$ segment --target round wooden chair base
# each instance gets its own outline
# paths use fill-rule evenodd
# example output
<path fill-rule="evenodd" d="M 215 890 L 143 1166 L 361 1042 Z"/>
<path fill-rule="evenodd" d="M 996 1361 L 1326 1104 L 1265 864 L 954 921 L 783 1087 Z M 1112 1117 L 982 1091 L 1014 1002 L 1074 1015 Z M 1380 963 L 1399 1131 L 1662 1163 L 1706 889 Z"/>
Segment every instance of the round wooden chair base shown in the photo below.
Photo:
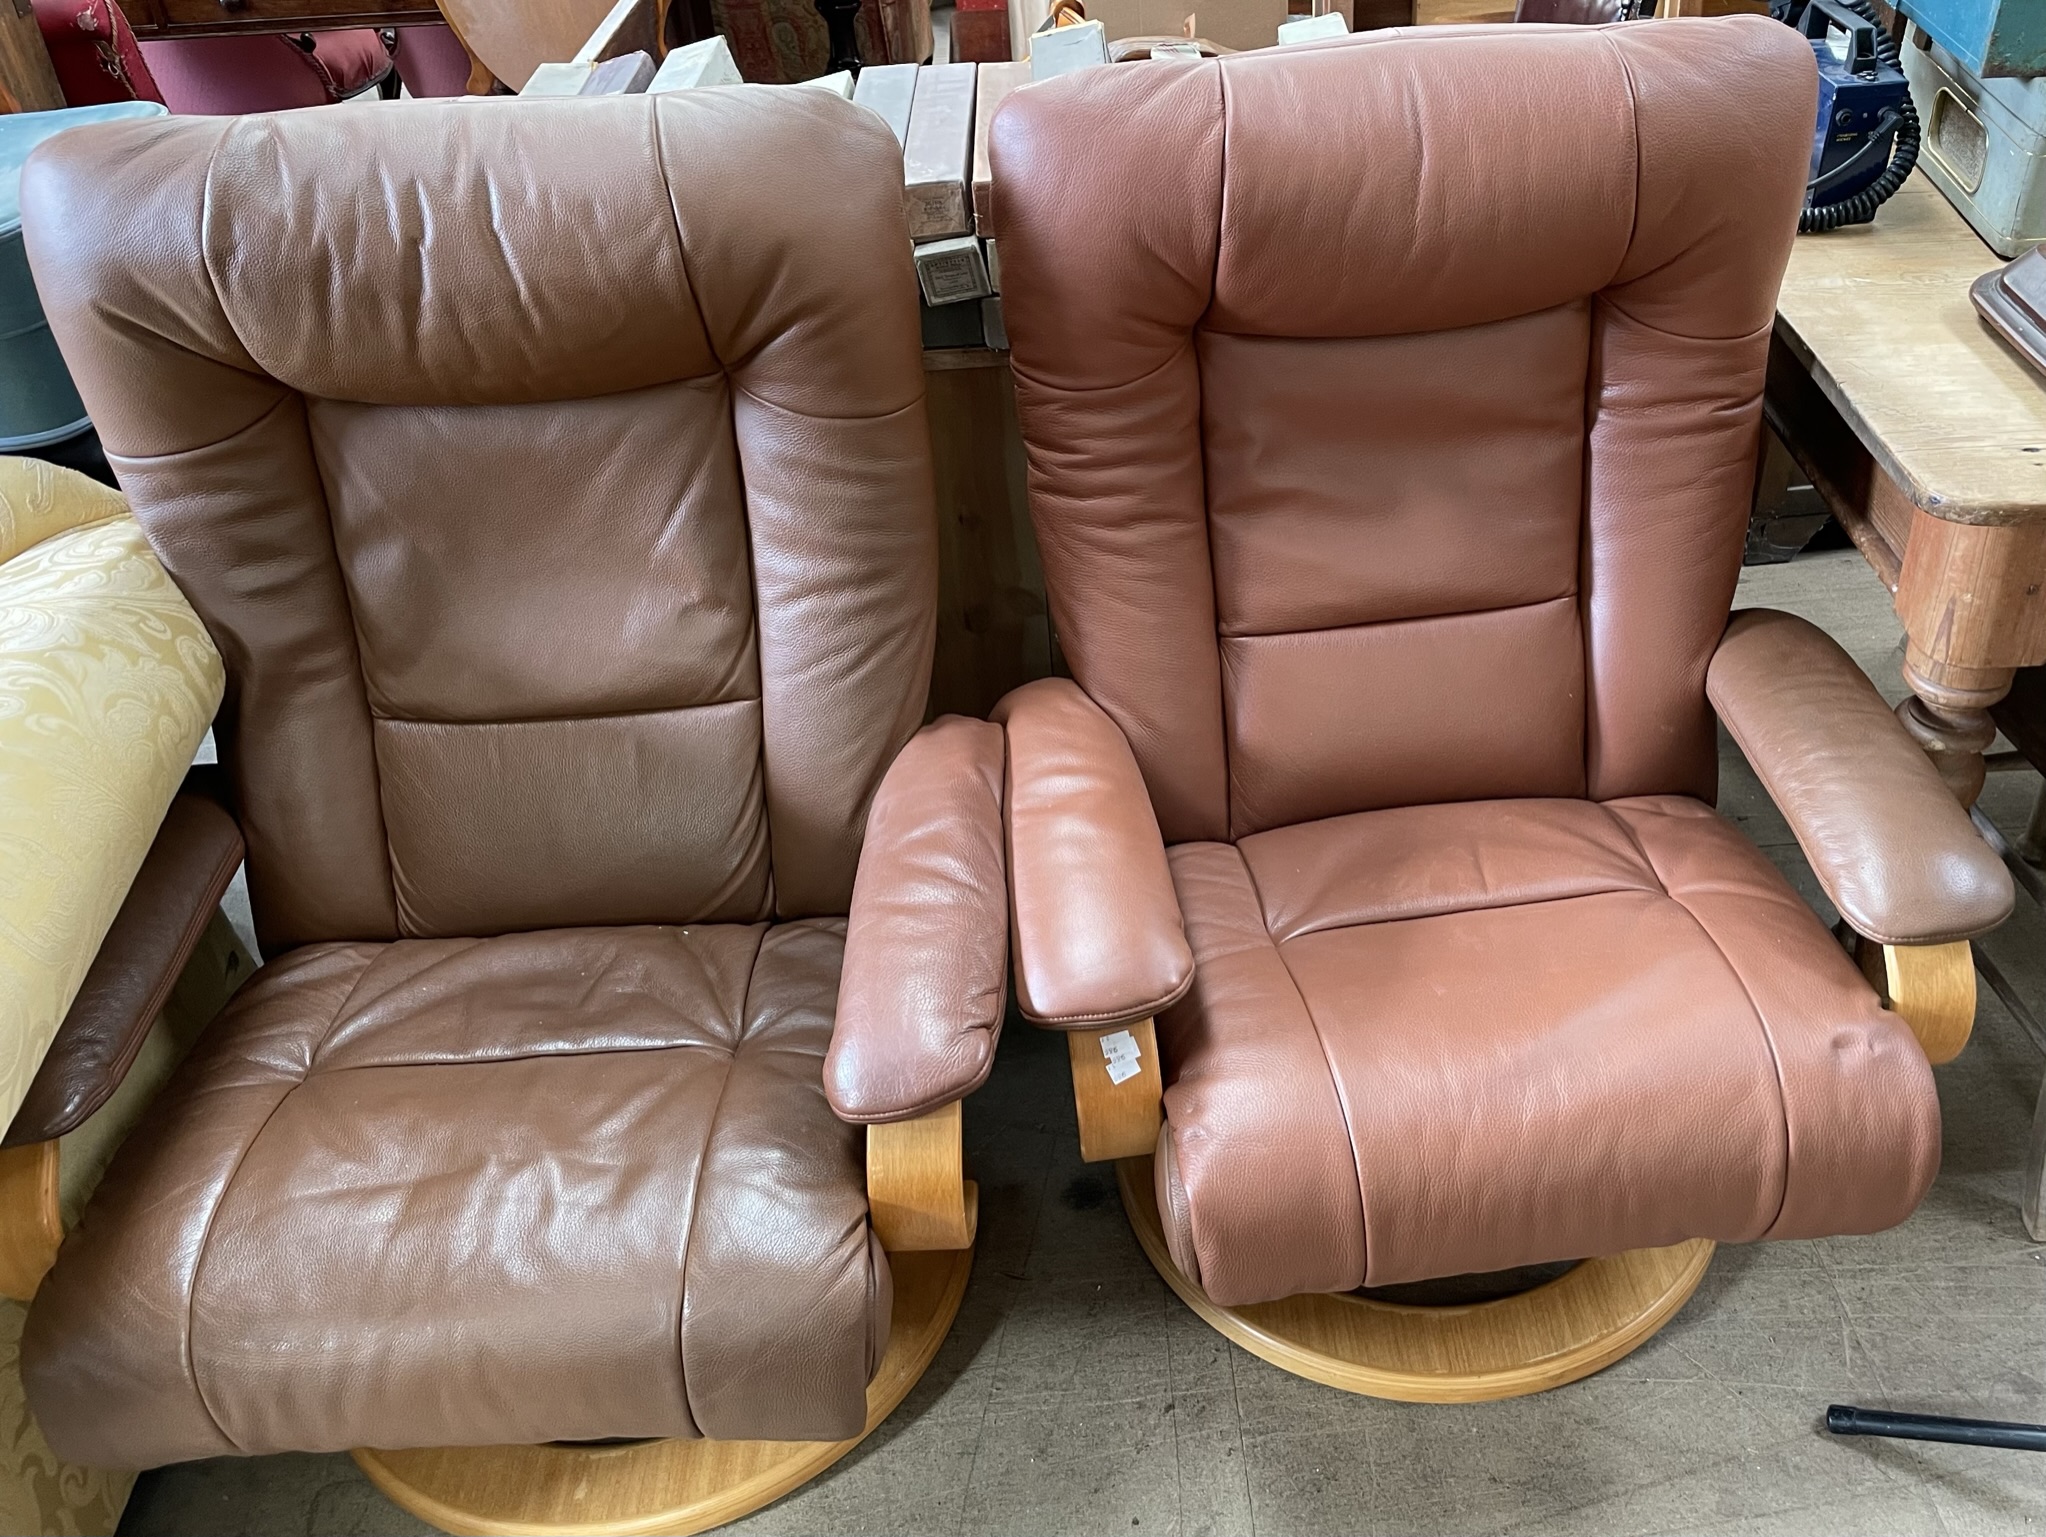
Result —
<path fill-rule="evenodd" d="M 867 1420 L 860 1436 L 837 1442 L 665 1440 L 609 1445 L 502 1446 L 391 1451 L 360 1449 L 352 1454 L 373 1483 L 400 1507 L 450 1533 L 507 1537 L 511 1534 L 694 1534 L 734 1521 L 794 1490 L 851 1451 L 891 1413 L 926 1370 L 957 1313 L 971 1266 L 972 1250 L 893 1253 L 894 1307 L 890 1342 L 867 1392 Z"/>
<path fill-rule="evenodd" d="M 1284 1370 L 1345 1391 L 1407 1402 L 1475 1402 L 1532 1394 L 1588 1376 L 1638 1348 L 1673 1316 L 1700 1283 L 1716 1245 L 1707 1239 L 1586 1260 L 1556 1279 L 1513 1296 L 1468 1306 L 1415 1307 L 1349 1294 L 1312 1294 L 1236 1308 L 1221 1307 L 1175 1267 L 1167 1248 L 1155 1199 L 1151 1156 L 1123 1160 L 1117 1168 L 1123 1203 L 1142 1247 L 1167 1284 L 1204 1320 L 1234 1342 Z"/>

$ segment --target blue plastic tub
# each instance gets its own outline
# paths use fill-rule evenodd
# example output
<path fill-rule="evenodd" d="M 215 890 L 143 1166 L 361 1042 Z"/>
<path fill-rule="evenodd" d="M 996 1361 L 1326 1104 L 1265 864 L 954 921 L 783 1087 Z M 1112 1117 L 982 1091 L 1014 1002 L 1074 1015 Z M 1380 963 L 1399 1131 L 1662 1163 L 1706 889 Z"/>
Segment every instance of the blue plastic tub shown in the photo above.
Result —
<path fill-rule="evenodd" d="M 130 102 L 0 116 L 0 453 L 18 452 L 60 442 L 84 432 L 91 424 L 50 331 L 31 276 L 22 240 L 19 190 L 22 165 L 35 146 L 66 129 L 96 122 L 165 115 L 166 108 L 153 102 Z"/>

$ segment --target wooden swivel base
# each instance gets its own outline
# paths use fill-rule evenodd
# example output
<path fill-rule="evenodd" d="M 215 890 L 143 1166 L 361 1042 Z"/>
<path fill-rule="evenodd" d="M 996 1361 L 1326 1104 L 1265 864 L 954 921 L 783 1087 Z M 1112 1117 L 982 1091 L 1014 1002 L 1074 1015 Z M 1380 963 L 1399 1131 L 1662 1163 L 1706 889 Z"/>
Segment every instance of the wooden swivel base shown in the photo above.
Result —
<path fill-rule="evenodd" d="M 891 1413 L 926 1370 L 957 1313 L 971 1266 L 972 1250 L 891 1253 L 894 1299 L 891 1340 L 867 1392 L 867 1420 L 861 1435 L 838 1442 L 663 1440 L 611 1445 L 506 1446 L 389 1451 L 359 1449 L 352 1455 L 374 1484 L 402 1508 L 452 1534 L 487 1534 L 696 1534 L 737 1519 L 794 1490 L 848 1453 Z"/>
<path fill-rule="evenodd" d="M 1286 1371 L 1346 1391 L 1407 1402 L 1477 1402 L 1531 1394 L 1589 1376 L 1639 1347 L 1671 1318 L 1699 1285 L 1716 1245 L 1706 1239 L 1583 1261 L 1560 1277 L 1522 1293 L 1474 1305 L 1418 1308 L 1351 1294 L 1312 1294 L 1231 1309 L 1218 1305 L 1175 1267 L 1167 1248 L 1155 1198 L 1151 1156 L 1121 1159 L 1117 1173 L 1125 1209 L 1147 1257 L 1175 1292 L 1202 1318 L 1232 1341 Z"/>

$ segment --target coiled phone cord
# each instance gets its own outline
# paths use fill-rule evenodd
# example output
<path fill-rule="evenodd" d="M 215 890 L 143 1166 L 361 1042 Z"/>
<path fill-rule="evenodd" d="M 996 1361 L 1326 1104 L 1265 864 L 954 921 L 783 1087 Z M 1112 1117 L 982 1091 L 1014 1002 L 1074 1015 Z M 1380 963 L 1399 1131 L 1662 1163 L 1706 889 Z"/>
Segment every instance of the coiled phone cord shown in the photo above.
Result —
<path fill-rule="evenodd" d="M 1908 92 L 1898 107 L 1885 114 L 1867 143 L 1852 158 L 1808 184 L 1805 205 L 1799 217 L 1798 233 L 1826 232 L 1848 224 L 1865 222 L 1872 218 L 1876 209 L 1899 190 L 1918 160 L 1921 138 L 1920 120 Z M 1876 180 L 1847 198 L 1827 202 L 1826 190 L 1865 171 L 1868 160 L 1883 149 L 1893 129 L 1895 146 L 1885 169 Z M 1874 41 L 1878 59 L 1887 66 L 1902 70 L 1897 48 L 1868 0 L 1836 0 L 1874 25 Z"/>

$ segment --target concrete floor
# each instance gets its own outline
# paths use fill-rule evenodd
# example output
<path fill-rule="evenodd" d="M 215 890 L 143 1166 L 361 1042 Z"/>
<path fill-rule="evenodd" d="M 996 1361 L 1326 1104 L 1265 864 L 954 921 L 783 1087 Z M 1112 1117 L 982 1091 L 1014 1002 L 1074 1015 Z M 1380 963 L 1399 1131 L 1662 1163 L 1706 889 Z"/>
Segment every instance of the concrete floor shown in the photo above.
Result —
<path fill-rule="evenodd" d="M 1602 1375 L 1534 1398 L 1470 1407 L 1415 1407 L 1356 1398 L 1291 1377 L 1222 1341 L 1166 1292 L 1130 1238 L 1108 1172 L 1078 1162 L 1063 1045 L 1023 1026 L 1008 1030 L 992 1082 L 968 1104 L 967 1153 L 981 1188 L 981 1240 L 972 1282 L 956 1326 L 930 1373 L 874 1437 L 818 1480 L 728 1531 L 759 1533 L 1321 1533 L 2002 1533 L 2046 1530 L 2046 1457 L 2012 1452 L 1827 1437 L 1818 1423 L 1828 1401 L 2046 1421 L 2046 1251 L 2026 1240 L 2016 1211 L 2026 1135 L 2042 1060 L 1985 985 L 1974 1041 L 1938 1078 L 1946 1122 L 1944 1168 L 1925 1206 L 1898 1230 L 1871 1238 L 1721 1249 L 1698 1293 L 1663 1332 Z M 431 1530 L 382 1500 L 344 1456 L 205 1461 L 144 1476 L 122 1534 L 383 1534 Z M 1793 609 L 1824 625 L 1895 698 L 1900 636 L 1882 589 L 1856 554 L 1837 551 L 1746 573 L 1740 601 Z M 1737 755 L 1723 745 L 1722 806 L 1773 856 L 1830 924 L 1833 919 L 1790 836 Z M 2020 900 L 2020 915 L 1987 942 L 2036 1012 L 2046 1017 L 2046 920 Z M 2022 826 L 2038 776 L 1996 775 L 1983 803 L 2010 832 Z"/>

